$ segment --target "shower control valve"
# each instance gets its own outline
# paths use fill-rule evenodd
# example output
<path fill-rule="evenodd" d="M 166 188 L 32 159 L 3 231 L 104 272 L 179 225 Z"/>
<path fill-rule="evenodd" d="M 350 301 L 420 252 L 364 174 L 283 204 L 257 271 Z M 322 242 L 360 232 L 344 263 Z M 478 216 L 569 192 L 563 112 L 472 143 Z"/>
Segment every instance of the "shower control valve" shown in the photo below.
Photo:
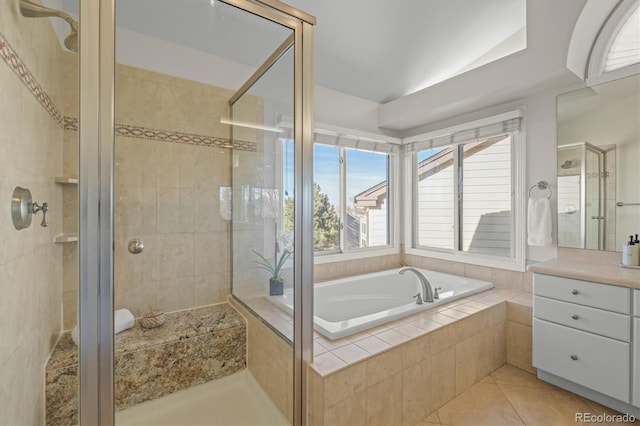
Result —
<path fill-rule="evenodd" d="M 47 214 L 49 210 L 49 207 L 47 202 L 43 202 L 42 205 L 37 204 L 39 203 L 33 202 L 32 205 L 32 213 L 35 214 L 42 210 L 43 214 L 43 218 L 42 216 L 41 226 L 43 227 L 47 227 L 48 225 Z"/>

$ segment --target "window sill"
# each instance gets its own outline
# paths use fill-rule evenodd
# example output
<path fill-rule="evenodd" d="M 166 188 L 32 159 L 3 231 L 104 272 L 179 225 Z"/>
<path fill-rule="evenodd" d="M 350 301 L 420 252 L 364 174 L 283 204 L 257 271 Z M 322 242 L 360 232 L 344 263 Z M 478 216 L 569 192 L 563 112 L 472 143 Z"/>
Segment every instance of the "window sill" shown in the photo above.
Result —
<path fill-rule="evenodd" d="M 314 264 L 325 264 L 337 262 L 355 260 L 368 258 L 372 258 L 389 255 L 400 254 L 400 251 L 398 247 L 385 246 L 385 247 L 365 249 L 353 252 L 322 255 L 318 255 L 314 256 Z"/>
<path fill-rule="evenodd" d="M 443 260 L 474 265 L 500 269 L 522 272 L 526 271 L 525 261 L 517 259 L 503 259 L 493 256 L 482 255 L 473 253 L 458 253 L 442 252 L 424 249 L 411 248 L 406 250 L 406 254 Z"/>

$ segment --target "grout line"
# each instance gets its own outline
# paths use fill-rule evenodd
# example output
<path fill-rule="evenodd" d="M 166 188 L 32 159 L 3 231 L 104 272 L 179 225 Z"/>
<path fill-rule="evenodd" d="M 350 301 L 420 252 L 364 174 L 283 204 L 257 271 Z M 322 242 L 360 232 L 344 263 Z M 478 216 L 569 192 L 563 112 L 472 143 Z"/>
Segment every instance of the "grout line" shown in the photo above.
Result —
<path fill-rule="evenodd" d="M 508 397 L 504 392 L 500 384 L 496 380 L 496 384 L 500 392 L 504 397 L 512 408 L 522 423 L 522 424 L 526 426 L 526 423 L 516 408 Z"/>

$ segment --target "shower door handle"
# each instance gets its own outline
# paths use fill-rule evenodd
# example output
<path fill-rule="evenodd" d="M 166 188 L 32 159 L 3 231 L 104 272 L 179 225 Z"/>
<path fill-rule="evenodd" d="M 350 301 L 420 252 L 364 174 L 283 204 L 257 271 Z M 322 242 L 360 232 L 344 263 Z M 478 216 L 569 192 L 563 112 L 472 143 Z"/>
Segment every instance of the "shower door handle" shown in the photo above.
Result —
<path fill-rule="evenodd" d="M 603 220 L 606 218 L 603 216 L 592 216 L 591 219 L 596 220 Z"/>

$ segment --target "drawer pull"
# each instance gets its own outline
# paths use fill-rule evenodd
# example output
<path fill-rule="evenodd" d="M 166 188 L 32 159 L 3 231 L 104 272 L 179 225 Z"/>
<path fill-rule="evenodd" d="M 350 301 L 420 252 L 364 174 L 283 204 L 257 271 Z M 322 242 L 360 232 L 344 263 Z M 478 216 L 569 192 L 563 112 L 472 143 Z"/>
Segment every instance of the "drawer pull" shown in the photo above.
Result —
<path fill-rule="evenodd" d="M 572 289 L 571 292 L 571 294 L 576 295 L 579 293 L 577 289 Z"/>
<path fill-rule="evenodd" d="M 570 317 L 574 320 L 578 320 L 579 318 L 580 317 L 576 314 L 574 314 Z"/>
<path fill-rule="evenodd" d="M 579 359 L 578 358 L 577 355 L 571 355 L 570 358 L 575 361 Z"/>

